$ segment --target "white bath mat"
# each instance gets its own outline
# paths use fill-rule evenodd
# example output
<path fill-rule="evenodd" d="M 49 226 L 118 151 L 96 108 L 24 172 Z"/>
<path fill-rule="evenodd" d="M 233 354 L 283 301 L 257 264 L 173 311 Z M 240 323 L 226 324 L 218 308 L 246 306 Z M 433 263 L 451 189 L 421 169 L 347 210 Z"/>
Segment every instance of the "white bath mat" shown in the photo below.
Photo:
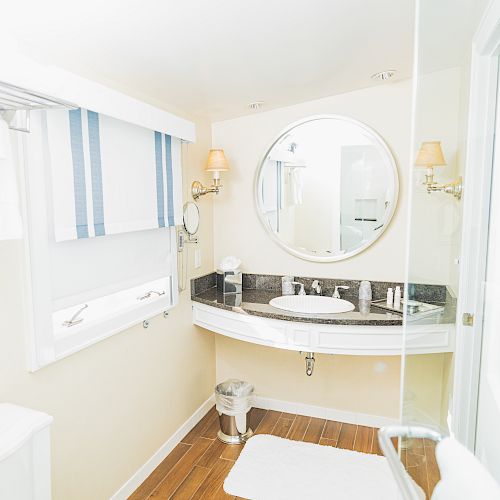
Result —
<path fill-rule="evenodd" d="M 397 500 L 401 498 L 395 481 L 384 457 L 309 443 L 294 441 L 268 435 L 258 435 L 249 439 L 224 483 L 224 489 L 228 494 L 252 500 L 370 500 Z"/>

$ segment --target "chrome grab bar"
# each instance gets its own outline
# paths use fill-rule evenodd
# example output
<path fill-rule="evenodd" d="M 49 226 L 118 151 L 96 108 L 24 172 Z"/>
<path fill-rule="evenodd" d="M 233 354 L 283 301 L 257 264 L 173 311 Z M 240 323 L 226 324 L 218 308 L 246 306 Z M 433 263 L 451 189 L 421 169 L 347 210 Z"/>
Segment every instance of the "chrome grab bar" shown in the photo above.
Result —
<path fill-rule="evenodd" d="M 382 451 L 387 460 L 404 500 L 419 500 L 421 498 L 415 488 L 414 484 L 401 461 L 397 452 L 392 443 L 391 438 L 408 438 L 406 439 L 416 438 L 429 439 L 435 442 L 441 441 L 444 437 L 439 433 L 431 429 L 420 426 L 388 426 L 381 428 L 378 432 L 378 440 Z"/>

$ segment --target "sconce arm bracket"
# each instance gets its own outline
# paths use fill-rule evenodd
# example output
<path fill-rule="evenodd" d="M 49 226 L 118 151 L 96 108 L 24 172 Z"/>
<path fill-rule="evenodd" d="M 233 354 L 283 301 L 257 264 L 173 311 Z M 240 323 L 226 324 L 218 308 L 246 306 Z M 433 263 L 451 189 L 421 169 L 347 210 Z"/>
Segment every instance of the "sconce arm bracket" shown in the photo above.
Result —
<path fill-rule="evenodd" d="M 431 183 L 426 182 L 427 188 L 427 193 L 438 192 L 444 192 L 452 195 L 459 200 L 461 199 L 463 192 L 463 181 L 461 176 L 454 181 L 450 183 L 444 184 L 438 184 L 433 182 Z"/>
<path fill-rule="evenodd" d="M 213 193 L 218 194 L 221 186 L 220 182 L 215 182 L 219 179 L 214 179 L 213 185 L 206 187 L 202 183 L 198 181 L 194 181 L 191 186 L 191 192 L 194 200 L 198 200 L 202 196 L 209 193 Z"/>

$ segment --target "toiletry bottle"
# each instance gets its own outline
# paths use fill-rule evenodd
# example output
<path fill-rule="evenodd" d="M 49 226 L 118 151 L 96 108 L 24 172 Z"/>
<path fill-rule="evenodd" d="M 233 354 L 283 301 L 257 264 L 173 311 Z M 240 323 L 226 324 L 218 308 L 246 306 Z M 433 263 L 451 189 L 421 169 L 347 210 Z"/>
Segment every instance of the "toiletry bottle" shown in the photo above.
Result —
<path fill-rule="evenodd" d="M 387 291 L 387 298 L 386 302 L 387 306 L 392 307 L 393 307 L 393 301 L 394 297 L 393 294 L 393 290 L 390 286 Z"/>
<path fill-rule="evenodd" d="M 395 309 L 399 310 L 401 305 L 401 288 L 400 286 L 396 286 L 394 294 L 394 309 Z"/>

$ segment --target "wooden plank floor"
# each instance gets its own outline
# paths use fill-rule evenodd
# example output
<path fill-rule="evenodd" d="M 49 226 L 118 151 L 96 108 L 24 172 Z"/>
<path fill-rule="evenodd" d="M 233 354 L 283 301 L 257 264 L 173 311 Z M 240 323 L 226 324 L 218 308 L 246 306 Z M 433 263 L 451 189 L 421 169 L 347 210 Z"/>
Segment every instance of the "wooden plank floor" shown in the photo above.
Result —
<path fill-rule="evenodd" d="M 415 481 L 424 491 L 429 499 L 435 487 L 440 478 L 439 470 L 435 456 L 435 442 L 425 439 L 409 439 L 402 442 L 401 459 L 406 469 L 410 475 Z"/>
<path fill-rule="evenodd" d="M 225 493 L 222 486 L 225 479 L 243 447 L 239 445 L 225 445 L 215 437 L 219 428 L 218 415 L 213 407 L 194 428 L 183 439 L 137 490 L 131 495 L 130 500 L 203 499 L 238 499 Z M 377 429 L 298 415 L 254 408 L 251 417 L 251 426 L 257 434 L 270 434 L 295 440 L 302 441 L 381 455 L 376 436 Z M 428 497 L 440 476 L 434 458 L 433 443 L 422 440 L 413 440 L 406 443 L 402 455 L 402 459 L 413 478 L 424 490 Z"/>

